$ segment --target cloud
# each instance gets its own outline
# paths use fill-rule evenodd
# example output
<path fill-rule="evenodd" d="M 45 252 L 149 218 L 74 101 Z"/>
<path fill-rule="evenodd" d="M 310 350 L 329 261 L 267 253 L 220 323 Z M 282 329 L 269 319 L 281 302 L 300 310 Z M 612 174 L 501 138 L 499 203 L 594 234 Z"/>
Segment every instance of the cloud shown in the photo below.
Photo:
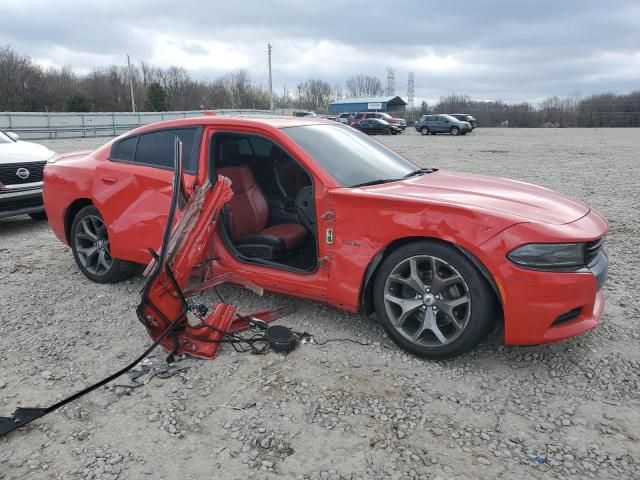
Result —
<path fill-rule="evenodd" d="M 351 74 L 364 73 L 385 79 L 387 66 L 396 68 L 396 92 L 404 95 L 409 71 L 415 72 L 416 96 L 430 99 L 455 92 L 478 98 L 499 98 L 510 101 L 536 100 L 551 95 L 568 95 L 579 90 L 583 95 L 604 91 L 624 92 L 639 88 L 637 81 L 640 76 L 640 4 L 634 0 L 619 0 L 614 9 L 602 2 L 586 2 L 582 0 L 522 2 L 490 0 L 483 2 L 461 0 L 457 2 L 386 2 L 327 0 L 313 4 L 290 0 L 226 2 L 147 0 L 96 3 L 76 0 L 47 1 L 25 0 L 18 2 L 0 0 L 0 44 L 7 44 L 45 64 L 70 65 L 83 71 L 113 63 L 124 64 L 126 52 L 136 61 L 142 60 L 165 66 L 174 64 L 185 68 L 200 78 L 216 77 L 235 69 L 247 68 L 256 81 L 266 84 L 266 43 L 274 45 L 273 60 L 274 86 L 279 89 L 309 78 L 321 77 L 333 84 L 343 84 Z"/>

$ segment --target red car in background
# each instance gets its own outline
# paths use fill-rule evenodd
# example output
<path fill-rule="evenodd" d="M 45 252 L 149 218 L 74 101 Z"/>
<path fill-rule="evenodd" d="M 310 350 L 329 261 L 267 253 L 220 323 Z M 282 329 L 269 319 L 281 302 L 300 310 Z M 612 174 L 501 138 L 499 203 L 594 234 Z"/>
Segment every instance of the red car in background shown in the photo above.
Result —
<path fill-rule="evenodd" d="M 596 327 L 604 308 L 602 288 L 609 262 L 602 246 L 608 225 L 598 213 L 553 191 L 518 181 L 422 168 L 353 128 L 322 119 L 201 117 L 152 124 L 130 131 L 92 152 L 81 152 L 57 156 L 45 167 L 44 202 L 51 227 L 60 240 L 70 246 L 80 270 L 94 282 L 115 282 L 132 274 L 134 265 L 150 262 L 149 248 L 159 249 L 172 191 L 174 139 L 177 135 L 182 141 L 187 194 L 214 184 L 219 175 L 230 179 L 233 194 L 211 232 L 212 253 L 200 252 L 207 272 L 247 281 L 272 291 L 318 301 L 352 312 L 374 312 L 392 337 L 402 347 L 429 358 L 445 358 L 465 352 L 478 344 L 501 317 L 504 322 L 504 339 L 507 344 L 537 344 L 565 339 Z"/>
<path fill-rule="evenodd" d="M 393 117 L 387 113 L 383 112 L 361 112 L 357 113 L 351 124 L 353 125 L 362 121 L 366 119 L 379 119 L 387 122 L 403 130 L 406 129 L 406 122 L 404 119 L 398 118 Z"/>

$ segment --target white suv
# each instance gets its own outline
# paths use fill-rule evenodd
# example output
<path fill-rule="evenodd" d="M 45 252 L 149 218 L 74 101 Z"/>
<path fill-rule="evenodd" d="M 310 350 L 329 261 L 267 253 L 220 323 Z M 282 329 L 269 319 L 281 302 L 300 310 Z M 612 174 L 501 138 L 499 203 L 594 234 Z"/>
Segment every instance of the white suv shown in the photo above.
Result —
<path fill-rule="evenodd" d="M 0 131 L 0 219 L 26 214 L 37 220 L 46 219 L 42 198 L 43 172 L 46 162 L 56 153 L 41 145 L 31 142 L 19 141 L 16 133 Z"/>

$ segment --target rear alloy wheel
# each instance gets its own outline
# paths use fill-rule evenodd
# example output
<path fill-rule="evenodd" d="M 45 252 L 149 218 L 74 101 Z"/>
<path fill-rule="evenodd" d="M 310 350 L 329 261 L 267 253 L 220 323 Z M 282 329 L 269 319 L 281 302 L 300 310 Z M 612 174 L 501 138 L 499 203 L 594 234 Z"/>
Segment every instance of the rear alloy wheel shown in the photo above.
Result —
<path fill-rule="evenodd" d="M 91 205 L 80 210 L 73 221 L 70 233 L 70 242 L 76 263 L 85 276 L 96 283 L 114 283 L 132 276 L 134 272 L 133 264 L 125 261 L 114 259 L 111 254 L 107 228 L 105 222 L 97 209 Z"/>
<path fill-rule="evenodd" d="M 458 127 L 452 127 L 450 130 L 451 135 L 453 135 L 455 136 L 459 135 L 460 131 Z"/>
<path fill-rule="evenodd" d="M 430 132 L 428 128 L 426 127 L 422 127 L 420 131 L 421 134 L 424 135 L 428 135 Z"/>
<path fill-rule="evenodd" d="M 380 268 L 374 286 L 374 300 L 377 316 L 394 341 L 404 348 L 429 359 L 442 359 L 458 355 L 476 346 L 488 333 L 493 323 L 495 302 L 490 287 L 475 267 L 463 254 L 453 247 L 433 241 L 422 241 L 405 245 L 389 255 Z"/>

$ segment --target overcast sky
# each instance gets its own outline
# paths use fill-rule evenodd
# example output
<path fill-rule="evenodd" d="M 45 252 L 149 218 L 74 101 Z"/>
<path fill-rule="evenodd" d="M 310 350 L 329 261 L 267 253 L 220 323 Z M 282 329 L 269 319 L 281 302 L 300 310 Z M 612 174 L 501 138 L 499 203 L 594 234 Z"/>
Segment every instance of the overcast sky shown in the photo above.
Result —
<path fill-rule="evenodd" d="M 142 60 L 165 66 L 178 64 L 200 78 L 215 78 L 233 69 L 246 68 L 256 81 L 267 86 L 266 44 L 272 42 L 274 89 L 293 88 L 298 81 L 320 77 L 334 84 L 343 84 L 350 75 L 360 73 L 378 76 L 386 85 L 386 66 L 395 68 L 396 94 L 406 97 L 408 71 L 414 71 L 416 98 L 432 100 L 450 93 L 466 94 L 474 98 L 537 102 L 547 96 L 585 95 L 607 91 L 622 93 L 640 89 L 640 0 L 618 0 L 612 3 L 587 0 L 525 1 L 416 1 L 412 2 L 364 0 L 281 1 L 242 0 L 238 1 L 146 0 L 115 1 L 67 0 L 46 1 L 0 0 L 0 45 L 7 45 L 43 64 L 69 65 L 84 72 L 94 67 L 125 63 L 127 52 L 135 62 Z"/>

